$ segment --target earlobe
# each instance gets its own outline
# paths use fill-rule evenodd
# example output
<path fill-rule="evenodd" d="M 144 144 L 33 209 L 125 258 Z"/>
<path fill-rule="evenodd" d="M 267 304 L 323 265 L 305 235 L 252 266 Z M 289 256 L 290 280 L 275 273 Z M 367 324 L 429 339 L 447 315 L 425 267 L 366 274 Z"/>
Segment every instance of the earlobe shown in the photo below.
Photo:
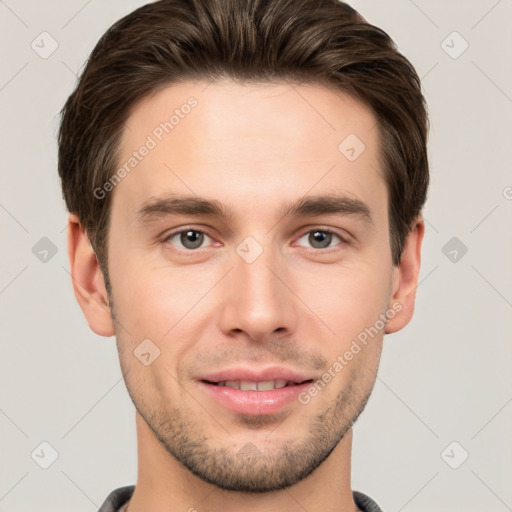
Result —
<path fill-rule="evenodd" d="M 83 227 L 75 214 L 70 214 L 68 224 L 68 254 L 74 292 L 78 302 L 85 316 L 89 326 L 96 334 L 103 336 L 113 336 L 115 331 L 108 300 L 108 296 L 100 266 Z"/>
<path fill-rule="evenodd" d="M 413 315 L 421 261 L 421 248 L 425 227 L 423 219 L 420 215 L 416 220 L 406 239 L 400 264 L 395 267 L 393 271 L 393 288 L 389 308 L 398 311 L 386 324 L 385 333 L 388 334 L 399 331 L 409 323 Z"/>

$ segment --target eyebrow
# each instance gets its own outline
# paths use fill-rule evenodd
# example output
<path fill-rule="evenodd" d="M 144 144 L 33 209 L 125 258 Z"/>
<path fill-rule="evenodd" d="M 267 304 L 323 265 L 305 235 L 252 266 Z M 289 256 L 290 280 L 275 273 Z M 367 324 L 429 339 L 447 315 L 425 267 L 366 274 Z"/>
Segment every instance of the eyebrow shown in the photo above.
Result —
<path fill-rule="evenodd" d="M 159 198 L 152 198 L 145 202 L 136 214 L 137 221 L 143 224 L 151 222 L 159 218 L 171 215 L 184 215 L 205 216 L 225 220 L 229 220 L 235 217 L 235 211 L 231 208 L 216 200 L 212 200 L 196 196 L 171 195 Z M 306 196 L 297 201 L 282 205 L 278 212 L 281 218 L 293 216 L 301 217 L 327 215 L 346 216 L 353 216 L 371 224 L 373 220 L 369 206 L 359 199 L 333 194 Z"/>

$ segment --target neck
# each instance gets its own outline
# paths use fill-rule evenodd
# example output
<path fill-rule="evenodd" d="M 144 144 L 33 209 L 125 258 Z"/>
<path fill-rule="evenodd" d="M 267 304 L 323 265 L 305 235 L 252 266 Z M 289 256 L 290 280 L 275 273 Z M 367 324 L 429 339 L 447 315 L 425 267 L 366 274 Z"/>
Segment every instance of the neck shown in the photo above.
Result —
<path fill-rule="evenodd" d="M 350 482 L 352 428 L 348 431 L 327 459 L 309 476 L 295 485 L 282 490 L 265 493 L 245 493 L 222 490 L 198 478 L 169 454 L 156 438 L 140 414 L 136 412 L 137 443 L 138 455 L 138 476 L 135 490 L 128 506 L 128 512 L 143 512 L 149 510 L 153 512 L 167 512 L 171 510 L 181 510 L 191 512 L 233 512 L 243 510 L 247 512 L 262 512 L 270 510 L 279 510 L 285 512 L 336 512 L 354 512 L 358 510 L 353 499 Z"/>

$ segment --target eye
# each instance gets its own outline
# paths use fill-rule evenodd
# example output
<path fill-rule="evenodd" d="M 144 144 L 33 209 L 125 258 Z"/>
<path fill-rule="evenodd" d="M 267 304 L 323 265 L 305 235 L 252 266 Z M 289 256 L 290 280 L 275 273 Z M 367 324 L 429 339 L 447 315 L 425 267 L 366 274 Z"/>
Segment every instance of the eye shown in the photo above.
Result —
<path fill-rule="evenodd" d="M 177 243 L 173 242 L 174 238 L 181 244 L 181 248 L 178 244 L 179 248 L 189 250 L 193 250 L 201 248 L 205 238 L 210 238 L 205 232 L 198 230 L 190 228 L 175 232 L 166 237 L 164 241 L 176 245 Z"/>
<path fill-rule="evenodd" d="M 206 247 L 204 244 L 207 239 L 213 240 L 206 232 L 191 228 L 186 228 L 169 234 L 163 241 L 174 245 L 181 249 L 188 251 L 194 251 Z M 314 249 L 322 250 L 331 248 L 333 241 L 337 239 L 342 244 L 347 244 L 348 242 L 338 234 L 328 229 L 315 229 L 305 232 L 299 239 L 299 241 L 307 237 L 307 240 Z"/>
<path fill-rule="evenodd" d="M 343 243 L 346 243 L 346 241 L 338 235 L 332 231 L 325 229 L 315 229 L 307 232 L 300 237 L 299 241 L 302 239 L 307 237 L 307 241 L 316 249 L 325 249 L 329 247 L 334 238 L 336 238 Z"/>

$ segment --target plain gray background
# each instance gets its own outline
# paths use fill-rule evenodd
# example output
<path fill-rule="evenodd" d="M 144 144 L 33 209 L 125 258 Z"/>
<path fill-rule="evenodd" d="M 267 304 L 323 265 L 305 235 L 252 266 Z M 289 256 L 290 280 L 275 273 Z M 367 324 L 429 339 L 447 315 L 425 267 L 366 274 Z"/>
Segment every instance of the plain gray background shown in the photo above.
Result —
<path fill-rule="evenodd" d="M 429 151 L 432 183 L 425 213 L 427 223 L 415 317 L 402 332 L 385 337 L 382 361 L 373 395 L 354 429 L 352 488 L 372 496 L 385 511 L 512 511 L 512 403 L 510 330 L 512 326 L 511 218 L 512 206 L 512 0 L 446 1 L 397 0 L 382 2 L 359 0 L 350 3 L 372 23 L 386 30 L 421 75 L 432 122 Z M 112 488 L 136 482 L 136 448 L 134 409 L 122 381 L 114 338 L 101 338 L 90 331 L 73 296 L 66 247 L 66 215 L 56 168 L 58 113 L 73 88 L 77 74 L 98 39 L 115 20 L 146 2 L 131 0 L 54 0 L 48 1 L 0 0 L 0 40 L 1 176 L 0 215 L 4 244 L 0 278 L 1 333 L 2 337 L 0 415 L 1 442 L 0 512 L 58 511 L 95 512 Z M 52 461 L 52 448 L 59 456 L 46 470 L 40 466 Z"/>

